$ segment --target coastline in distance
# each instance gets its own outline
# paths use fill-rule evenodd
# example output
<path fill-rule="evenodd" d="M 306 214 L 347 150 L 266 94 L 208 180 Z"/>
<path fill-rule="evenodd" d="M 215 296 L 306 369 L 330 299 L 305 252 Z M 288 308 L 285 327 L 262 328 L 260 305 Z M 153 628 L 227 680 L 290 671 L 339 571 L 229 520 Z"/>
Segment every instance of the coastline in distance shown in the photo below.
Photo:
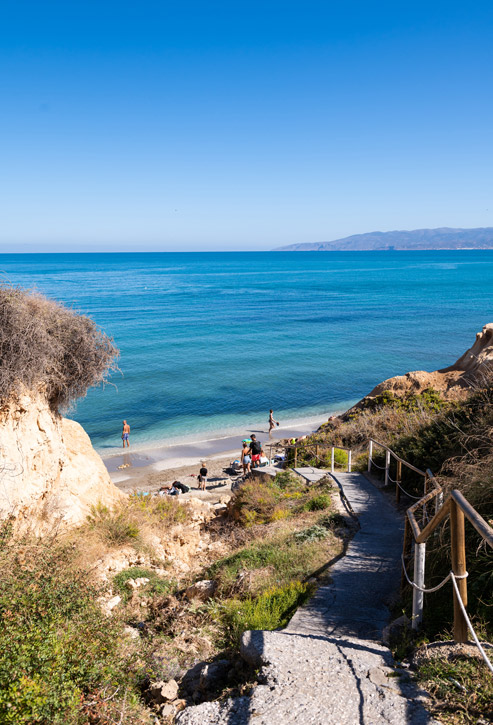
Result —
<path fill-rule="evenodd" d="M 493 227 L 467 229 L 443 227 L 435 229 L 402 230 L 383 232 L 377 231 L 363 234 L 359 234 L 331 241 L 308 243 L 297 243 L 277 248 L 272 251 L 365 251 L 426 250 L 493 249 Z"/>

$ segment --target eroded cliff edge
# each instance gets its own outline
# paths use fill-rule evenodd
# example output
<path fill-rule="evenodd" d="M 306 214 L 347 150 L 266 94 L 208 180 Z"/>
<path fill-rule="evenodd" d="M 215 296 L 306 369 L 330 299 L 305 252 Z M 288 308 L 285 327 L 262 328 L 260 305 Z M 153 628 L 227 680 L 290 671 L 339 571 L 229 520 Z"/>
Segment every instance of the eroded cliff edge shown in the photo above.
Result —
<path fill-rule="evenodd" d="M 45 534 L 57 528 L 77 525 L 85 521 L 92 505 L 100 502 L 109 507 L 126 498 L 112 482 L 102 460 L 92 447 L 89 437 L 78 423 L 60 416 L 52 411 L 43 394 L 26 394 L 4 406 L 0 415 L 0 519 L 13 518 L 17 530 L 29 530 L 37 534 Z"/>

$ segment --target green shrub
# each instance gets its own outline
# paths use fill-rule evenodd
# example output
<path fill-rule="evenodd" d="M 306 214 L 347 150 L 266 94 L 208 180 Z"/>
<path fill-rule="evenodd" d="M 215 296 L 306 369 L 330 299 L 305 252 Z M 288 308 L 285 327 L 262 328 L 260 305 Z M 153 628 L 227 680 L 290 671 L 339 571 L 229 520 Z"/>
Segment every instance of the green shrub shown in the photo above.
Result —
<path fill-rule="evenodd" d="M 127 581 L 131 579 L 144 578 L 148 578 L 149 582 L 145 587 L 146 594 L 153 594 L 157 595 L 168 594 L 171 590 L 173 585 L 170 581 L 162 578 L 154 571 L 149 569 L 138 567 L 131 567 L 120 572 L 113 577 L 113 582 L 116 588 L 122 595 L 124 601 L 128 601 L 132 592 L 126 585 Z"/>
<path fill-rule="evenodd" d="M 310 527 L 297 532 L 293 534 L 293 540 L 297 543 L 304 543 L 308 541 L 313 541 L 323 539 L 327 537 L 329 533 L 327 528 L 319 525 L 314 525 Z"/>
<path fill-rule="evenodd" d="M 162 496 L 142 496 L 137 493 L 129 496 L 129 510 L 136 516 L 143 515 L 145 519 L 152 523 L 158 523 L 175 524 L 185 522 L 189 516 L 189 508 L 187 504 L 180 503 L 176 497 Z"/>
<path fill-rule="evenodd" d="M 329 494 L 322 493 L 315 496 L 305 503 L 303 507 L 304 511 L 314 511 L 323 510 L 327 508 L 331 505 L 331 499 Z"/>
<path fill-rule="evenodd" d="M 89 526 L 98 533 L 102 540 L 108 545 L 114 547 L 133 542 L 139 538 L 139 528 L 137 524 L 129 518 L 127 512 L 120 510 L 112 511 L 105 506 L 98 504 L 91 507 L 91 513 L 88 517 Z"/>
<path fill-rule="evenodd" d="M 294 581 L 283 587 L 273 587 L 254 598 L 248 598 L 242 601 L 238 600 L 229 600 L 224 604 L 223 615 L 228 631 L 228 638 L 232 644 L 238 644 L 242 634 L 248 630 L 271 630 L 283 627 L 286 625 L 298 606 L 305 602 L 311 594 L 311 587 L 298 581 Z"/>
<path fill-rule="evenodd" d="M 334 459 L 335 465 L 340 467 L 346 470 L 348 465 L 348 455 L 347 451 L 336 448 L 334 451 Z"/>
<path fill-rule="evenodd" d="M 90 584 L 88 572 L 77 570 L 74 565 L 74 549 L 51 542 L 47 545 L 21 541 L 3 548 L 0 554 L 0 689 L 0 722 L 8 724 L 78 725 L 89 721 L 83 714 L 94 706 L 88 703 L 96 701 L 103 690 L 110 694 L 133 686 L 127 673 L 134 666 L 130 657 L 126 663 L 120 650 L 121 625 L 116 618 L 109 619 L 102 611 L 98 603 L 101 590 Z M 128 723 L 135 722 L 129 711 Z M 96 718 L 90 722 L 102 722 Z"/>
<path fill-rule="evenodd" d="M 347 527 L 347 521 L 345 517 L 341 514 L 334 512 L 335 513 L 325 514 L 318 519 L 318 525 L 327 529 L 331 529 L 341 527 Z"/>

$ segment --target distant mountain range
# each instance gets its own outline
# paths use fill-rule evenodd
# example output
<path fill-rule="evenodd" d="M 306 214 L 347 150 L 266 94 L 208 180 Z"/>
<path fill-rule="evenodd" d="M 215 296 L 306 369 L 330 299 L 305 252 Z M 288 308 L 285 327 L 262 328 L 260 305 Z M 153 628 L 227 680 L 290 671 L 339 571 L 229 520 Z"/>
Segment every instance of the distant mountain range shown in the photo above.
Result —
<path fill-rule="evenodd" d="M 273 251 L 360 251 L 397 250 L 493 249 L 493 228 L 460 229 L 443 227 L 435 229 L 424 229 L 405 231 L 374 232 L 355 235 L 331 241 L 312 243 L 299 243 L 277 248 Z"/>

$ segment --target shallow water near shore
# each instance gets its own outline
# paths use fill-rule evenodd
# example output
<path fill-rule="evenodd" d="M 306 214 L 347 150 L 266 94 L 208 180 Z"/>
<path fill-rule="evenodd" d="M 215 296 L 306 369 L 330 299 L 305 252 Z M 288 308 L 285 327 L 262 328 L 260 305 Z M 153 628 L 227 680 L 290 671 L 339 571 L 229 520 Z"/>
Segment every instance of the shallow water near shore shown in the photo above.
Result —
<path fill-rule="evenodd" d="M 473 342 L 475 333 L 492 320 L 493 251 L 444 251 L 436 252 L 264 253 L 47 254 L 0 255 L 0 270 L 12 284 L 35 288 L 90 315 L 115 341 L 121 352 L 119 372 L 104 389 L 91 390 L 70 414 L 85 427 L 97 449 L 106 459 L 121 451 L 121 422 L 125 417 L 131 425 L 132 456 L 152 456 L 154 463 L 173 458 L 170 446 L 182 444 L 189 448 L 205 441 L 217 441 L 256 429 L 266 431 L 269 407 L 282 424 L 319 419 L 349 406 L 383 379 L 415 369 L 433 370 L 453 363 Z"/>

